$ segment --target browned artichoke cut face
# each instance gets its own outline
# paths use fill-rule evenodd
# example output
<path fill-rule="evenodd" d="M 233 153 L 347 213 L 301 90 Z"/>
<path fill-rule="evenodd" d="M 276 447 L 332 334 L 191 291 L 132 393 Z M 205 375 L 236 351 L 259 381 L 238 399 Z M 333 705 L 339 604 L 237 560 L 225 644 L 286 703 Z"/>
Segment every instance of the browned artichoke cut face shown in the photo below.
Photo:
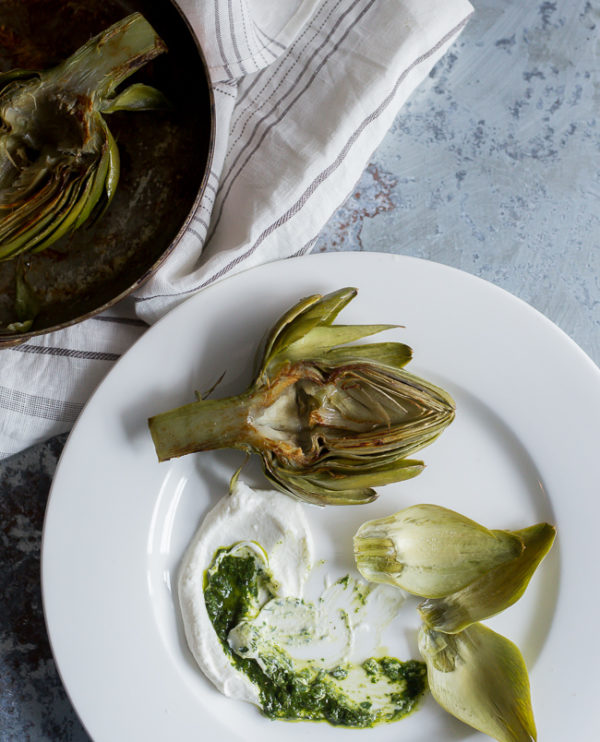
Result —
<path fill-rule="evenodd" d="M 77 155 L 90 137 L 88 116 L 91 108 L 90 102 L 82 98 L 66 99 L 54 87 L 44 83 L 35 75 L 30 82 L 19 81 L 3 92 L 3 99 L 8 99 L 2 108 L 3 128 L 11 133 L 8 140 L 12 145 L 12 151 L 24 160 L 18 163 L 19 169 L 35 163 L 39 158 L 53 154 Z"/>
<path fill-rule="evenodd" d="M 317 295 L 301 300 L 278 320 L 267 339 L 255 381 L 244 394 L 220 400 L 203 400 L 154 416 L 148 423 L 160 461 L 191 452 L 229 447 L 260 454 L 265 474 L 272 484 L 290 495 L 315 504 L 352 504 L 369 502 L 377 496 L 373 487 L 416 477 L 424 468 L 424 463 L 406 457 L 433 442 L 454 419 L 454 403 L 449 393 L 403 370 L 412 357 L 411 348 L 399 342 L 386 342 L 351 345 L 356 341 L 392 327 L 388 325 L 333 325 L 338 312 L 356 295 L 356 289 L 345 288 L 325 296 Z"/>
<path fill-rule="evenodd" d="M 276 455 L 281 454 L 290 466 L 301 467 L 314 465 L 319 460 L 341 454 L 358 457 L 376 447 L 378 456 L 392 449 L 398 455 L 397 435 L 400 428 L 405 432 L 402 445 L 406 455 L 423 446 L 428 426 L 432 426 L 432 437 L 439 435 L 438 414 L 443 412 L 442 405 L 436 410 L 431 398 L 419 399 L 419 390 L 407 375 L 382 369 L 372 364 L 358 363 L 324 372 L 309 364 L 302 364 L 297 371 L 298 378 L 281 390 L 277 390 L 277 396 L 271 404 L 262 404 L 251 421 L 264 448 L 271 448 Z M 276 446 L 279 440 L 287 444 L 283 447 Z"/>
<path fill-rule="evenodd" d="M 81 100 L 70 103 L 48 89 L 39 80 L 25 88 L 19 83 L 1 112 L 4 129 L 10 132 L 3 143 L 5 156 L 2 160 L 4 166 L 0 175 L 0 248 L 13 244 L 15 254 L 27 250 L 34 250 L 45 242 L 50 245 L 49 237 L 58 233 L 61 222 L 73 212 L 97 171 L 97 167 L 103 153 L 104 131 Z M 14 252 L 7 250 L 9 258 Z"/>

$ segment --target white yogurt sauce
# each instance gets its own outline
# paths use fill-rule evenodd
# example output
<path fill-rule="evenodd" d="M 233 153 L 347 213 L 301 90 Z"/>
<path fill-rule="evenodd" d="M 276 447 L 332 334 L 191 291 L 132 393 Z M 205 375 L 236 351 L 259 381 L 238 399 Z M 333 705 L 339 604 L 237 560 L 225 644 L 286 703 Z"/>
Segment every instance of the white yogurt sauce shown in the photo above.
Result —
<path fill-rule="evenodd" d="M 221 499 L 205 518 L 186 552 L 179 575 L 179 598 L 187 642 L 196 661 L 209 680 L 225 695 L 259 705 L 259 690 L 246 675 L 235 667 L 225 652 L 211 622 L 205 605 L 203 588 L 206 570 L 211 566 L 218 550 L 236 545 L 230 553 L 240 550 L 245 554 L 253 551 L 264 566 L 268 587 L 256 602 L 256 615 L 243 621 L 230 632 L 228 640 L 233 651 L 243 656 L 255 658 L 265 671 L 277 672 L 277 666 L 292 666 L 298 671 L 308 667 L 314 673 L 379 655 L 380 633 L 396 616 L 404 599 L 403 592 L 391 586 L 370 584 L 357 577 L 349 576 L 325 587 L 309 600 L 304 597 L 307 579 L 312 573 L 311 587 L 320 576 L 321 565 L 313 570 L 313 544 L 303 505 L 278 492 L 253 490 L 242 482 L 236 481 L 230 494 Z M 352 665 L 351 676 L 329 681 L 359 703 L 367 684 L 373 700 L 381 694 L 378 705 L 390 704 L 387 695 L 395 689 L 384 679 L 379 690 L 361 667 Z"/>
<path fill-rule="evenodd" d="M 278 597 L 301 597 L 313 560 L 313 546 L 310 532 L 301 504 L 278 492 L 253 490 L 238 479 L 230 494 L 222 498 L 207 515 L 195 535 L 186 552 L 179 572 L 178 593 L 187 643 L 196 661 L 209 680 L 225 695 L 258 704 L 258 691 L 243 673 L 234 668 L 224 652 L 207 612 L 203 595 L 204 575 L 219 548 L 243 541 L 258 543 L 268 556 L 269 570 L 276 584 Z"/>

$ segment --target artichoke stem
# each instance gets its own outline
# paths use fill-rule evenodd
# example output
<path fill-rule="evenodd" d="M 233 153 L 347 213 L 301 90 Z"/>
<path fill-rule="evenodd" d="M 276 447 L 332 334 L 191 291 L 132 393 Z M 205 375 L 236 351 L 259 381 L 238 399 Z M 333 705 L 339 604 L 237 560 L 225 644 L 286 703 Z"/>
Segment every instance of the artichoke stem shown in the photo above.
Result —
<path fill-rule="evenodd" d="M 397 558 L 393 541 L 389 538 L 381 537 L 354 537 L 354 552 L 358 569 L 366 579 L 394 583 L 390 576 L 400 574 L 405 567 Z"/>
<path fill-rule="evenodd" d="M 250 428 L 248 423 L 250 395 L 245 394 L 217 400 L 200 400 L 150 418 L 148 423 L 159 461 L 163 461 L 195 452 L 223 448 L 246 448 L 244 444 L 250 434 Z"/>
<path fill-rule="evenodd" d="M 84 95 L 95 93 L 103 97 L 109 94 L 123 81 L 149 61 L 166 50 L 166 46 L 151 26 L 141 14 L 135 13 L 118 22 L 90 40 L 49 74 L 72 92 Z"/>
<path fill-rule="evenodd" d="M 391 558 L 394 559 L 396 554 L 393 542 L 389 538 L 359 537 L 354 537 L 354 550 L 357 557 L 366 564 L 371 560 L 377 560 L 378 565 L 381 561 L 386 562 Z"/>

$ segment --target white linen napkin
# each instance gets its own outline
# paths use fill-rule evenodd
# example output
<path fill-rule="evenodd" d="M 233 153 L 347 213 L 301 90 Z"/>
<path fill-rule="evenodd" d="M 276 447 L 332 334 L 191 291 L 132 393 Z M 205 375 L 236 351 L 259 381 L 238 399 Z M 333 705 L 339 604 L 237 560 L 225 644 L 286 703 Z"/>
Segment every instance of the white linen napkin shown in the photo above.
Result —
<path fill-rule="evenodd" d="M 153 322 L 190 295 L 234 272 L 276 259 L 308 253 L 327 220 L 347 197 L 406 99 L 453 42 L 473 12 L 468 0 L 207 0 L 179 0 L 199 38 L 208 63 L 215 99 L 217 138 L 208 186 L 187 232 L 156 275 L 135 294 L 104 313 L 72 327 L 0 351 L 0 459 L 70 429 L 87 399 L 114 363 Z"/>

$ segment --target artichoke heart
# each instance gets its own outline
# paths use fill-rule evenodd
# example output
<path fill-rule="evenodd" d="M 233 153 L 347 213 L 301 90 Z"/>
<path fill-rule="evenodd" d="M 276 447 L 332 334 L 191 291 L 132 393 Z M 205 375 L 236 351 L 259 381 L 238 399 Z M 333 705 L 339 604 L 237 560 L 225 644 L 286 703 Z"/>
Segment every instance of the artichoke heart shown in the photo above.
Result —
<path fill-rule="evenodd" d="M 492 569 L 511 562 L 522 553 L 524 546 L 520 537 L 507 531 L 490 530 L 456 512 L 436 505 L 424 504 L 409 507 L 390 516 L 369 521 L 360 526 L 354 537 L 354 552 L 358 570 L 368 580 L 393 584 L 413 594 L 428 598 L 440 598 L 463 588 Z"/>
<path fill-rule="evenodd" d="M 501 742 L 530 742 L 537 738 L 530 696 L 530 689 L 527 669 L 521 653 L 514 643 L 479 623 L 475 623 L 460 633 L 448 635 L 423 626 L 419 630 L 418 643 L 420 652 L 427 665 L 428 684 L 435 700 L 448 712 L 467 724 Z"/>
<path fill-rule="evenodd" d="M 102 115 L 116 111 L 164 108 L 168 105 L 163 95 L 149 86 L 135 83 L 118 94 L 115 89 L 138 69 L 166 50 L 166 46 L 142 15 L 134 13 L 92 38 L 70 57 L 52 69 L 41 71 L 13 70 L 0 75 L 0 260 L 10 259 L 23 252 L 39 252 L 77 228 L 107 207 L 114 195 L 120 172 L 118 147 Z"/>
<path fill-rule="evenodd" d="M 266 477 L 281 491 L 317 505 L 366 503 L 377 497 L 373 487 L 414 477 L 422 471 L 424 464 L 406 457 L 434 441 L 454 418 L 454 401 L 445 391 L 403 370 L 412 357 L 411 348 L 401 343 L 389 342 L 347 345 L 391 326 L 387 325 L 333 325 L 334 318 L 356 295 L 356 289 L 345 288 L 327 295 L 314 295 L 300 301 L 280 318 L 267 338 L 255 380 L 245 393 L 222 400 L 201 400 L 150 418 L 149 425 L 159 461 L 193 452 L 228 447 L 259 454 Z"/>
<path fill-rule="evenodd" d="M 545 523 L 541 523 L 512 533 L 521 540 L 524 546 L 523 551 L 511 561 L 499 564 L 491 569 L 462 589 L 446 597 L 425 600 L 419 606 L 419 611 L 424 622 L 433 629 L 449 633 L 458 633 L 473 623 L 492 617 L 515 603 L 523 594 L 537 567 L 550 549 L 554 540 L 556 532 L 555 527 Z"/>

